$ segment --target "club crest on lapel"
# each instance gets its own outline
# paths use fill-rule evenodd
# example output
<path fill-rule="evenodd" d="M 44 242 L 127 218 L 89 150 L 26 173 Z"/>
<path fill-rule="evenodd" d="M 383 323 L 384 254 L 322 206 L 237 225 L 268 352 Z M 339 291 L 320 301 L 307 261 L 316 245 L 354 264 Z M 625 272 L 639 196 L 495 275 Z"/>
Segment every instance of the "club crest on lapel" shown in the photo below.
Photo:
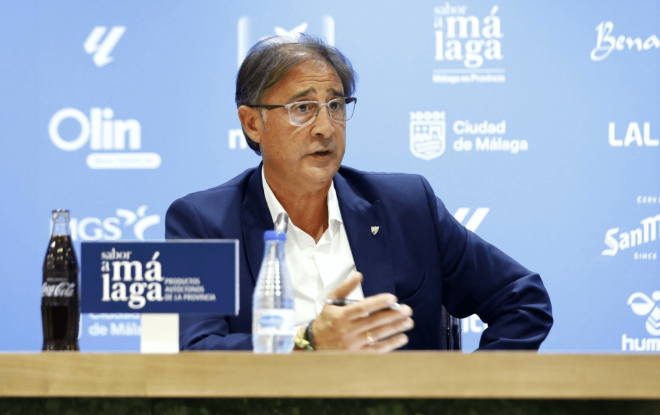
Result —
<path fill-rule="evenodd" d="M 375 236 L 377 234 L 379 230 L 379 226 L 371 226 L 371 233 Z"/>

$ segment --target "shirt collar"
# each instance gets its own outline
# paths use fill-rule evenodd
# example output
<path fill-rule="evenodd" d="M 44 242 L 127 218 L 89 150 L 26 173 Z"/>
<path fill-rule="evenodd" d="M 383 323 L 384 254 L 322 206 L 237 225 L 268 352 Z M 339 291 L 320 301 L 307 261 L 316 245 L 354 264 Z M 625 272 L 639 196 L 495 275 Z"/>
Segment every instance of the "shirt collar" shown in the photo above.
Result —
<path fill-rule="evenodd" d="M 264 194 L 271 216 L 273 223 L 274 223 L 279 213 L 286 212 L 276 197 L 265 179 L 265 175 L 263 167 L 261 171 Z M 334 221 L 343 223 L 343 221 L 339 207 L 338 200 L 333 181 L 328 191 L 327 198 L 329 225 L 332 225 Z"/>

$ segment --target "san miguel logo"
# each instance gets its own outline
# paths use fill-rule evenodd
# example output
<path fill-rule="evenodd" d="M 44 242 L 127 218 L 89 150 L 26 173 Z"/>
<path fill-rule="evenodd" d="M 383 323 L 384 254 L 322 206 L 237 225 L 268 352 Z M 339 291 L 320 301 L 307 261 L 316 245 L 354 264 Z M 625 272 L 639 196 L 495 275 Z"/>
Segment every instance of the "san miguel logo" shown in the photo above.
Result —
<path fill-rule="evenodd" d="M 413 155 L 424 160 L 430 160 L 440 156 L 445 152 L 445 112 L 431 111 L 422 112 L 418 111 L 410 113 L 410 150 Z"/>
<path fill-rule="evenodd" d="M 609 229 L 606 233 L 604 242 L 609 248 L 602 251 L 601 255 L 606 256 L 615 256 L 618 251 L 622 251 L 631 248 L 653 242 L 660 236 L 660 214 L 648 217 L 640 221 L 641 226 L 635 229 L 628 231 L 620 231 L 619 227 Z"/>

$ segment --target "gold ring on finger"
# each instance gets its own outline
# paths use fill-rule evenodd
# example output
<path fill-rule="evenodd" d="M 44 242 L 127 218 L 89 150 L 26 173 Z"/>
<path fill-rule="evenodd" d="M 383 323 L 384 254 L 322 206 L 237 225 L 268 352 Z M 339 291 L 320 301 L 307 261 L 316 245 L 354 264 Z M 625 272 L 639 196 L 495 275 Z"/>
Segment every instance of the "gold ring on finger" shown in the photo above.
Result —
<path fill-rule="evenodd" d="M 371 332 L 369 331 L 367 331 L 366 334 L 367 339 L 369 343 L 369 345 L 372 345 L 376 343 L 376 341 L 372 336 Z"/>

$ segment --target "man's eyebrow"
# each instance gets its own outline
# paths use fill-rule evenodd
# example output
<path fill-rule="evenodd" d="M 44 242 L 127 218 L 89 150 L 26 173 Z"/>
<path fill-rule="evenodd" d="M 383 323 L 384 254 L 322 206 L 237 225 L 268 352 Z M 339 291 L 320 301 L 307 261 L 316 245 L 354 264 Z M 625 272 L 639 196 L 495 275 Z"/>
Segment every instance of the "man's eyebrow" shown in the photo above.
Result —
<path fill-rule="evenodd" d="M 296 99 L 307 95 L 311 93 L 316 93 L 316 92 L 315 88 L 311 87 L 294 95 L 289 99 L 287 103 L 291 103 L 292 102 Z M 343 97 L 343 92 L 338 90 L 334 88 L 328 88 L 326 91 L 331 93 L 334 96 L 339 97 Z"/>
<path fill-rule="evenodd" d="M 307 89 L 294 95 L 289 99 L 287 103 L 293 102 L 295 99 L 308 95 L 309 93 L 316 92 L 316 90 L 312 87 L 311 87 Z"/>

